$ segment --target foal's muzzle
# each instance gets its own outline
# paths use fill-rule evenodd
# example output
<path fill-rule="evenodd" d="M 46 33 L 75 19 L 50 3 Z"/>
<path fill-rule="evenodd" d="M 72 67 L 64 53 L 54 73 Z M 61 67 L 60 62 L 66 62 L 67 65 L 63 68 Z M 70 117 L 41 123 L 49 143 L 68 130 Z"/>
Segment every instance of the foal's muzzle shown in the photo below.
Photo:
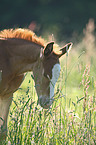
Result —
<path fill-rule="evenodd" d="M 39 100 L 38 101 L 41 107 L 45 108 L 43 109 L 48 109 L 52 104 L 53 103 L 53 99 L 51 99 L 48 97 L 44 96 L 40 96 Z"/>

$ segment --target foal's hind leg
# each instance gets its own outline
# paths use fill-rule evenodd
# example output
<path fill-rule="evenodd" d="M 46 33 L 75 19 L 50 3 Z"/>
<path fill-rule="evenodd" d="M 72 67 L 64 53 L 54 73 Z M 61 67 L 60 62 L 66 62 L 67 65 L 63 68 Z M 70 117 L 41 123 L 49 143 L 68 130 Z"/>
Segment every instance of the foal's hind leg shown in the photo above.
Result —
<path fill-rule="evenodd" d="M 12 101 L 12 97 L 10 97 L 4 98 L 0 97 L 0 142 L 1 142 L 6 139 L 7 131 L 7 119 L 9 111 L 10 106 Z"/>

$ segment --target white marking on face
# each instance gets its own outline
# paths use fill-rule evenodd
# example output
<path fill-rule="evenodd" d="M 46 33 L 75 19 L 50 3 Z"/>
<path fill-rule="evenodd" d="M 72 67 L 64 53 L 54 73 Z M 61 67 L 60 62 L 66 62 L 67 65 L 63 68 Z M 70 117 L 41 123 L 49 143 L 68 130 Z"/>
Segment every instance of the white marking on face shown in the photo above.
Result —
<path fill-rule="evenodd" d="M 61 68 L 60 65 L 61 64 L 55 64 L 52 70 L 52 79 L 50 81 L 50 98 L 51 100 L 54 95 L 54 91 L 55 85 L 59 77 Z"/>

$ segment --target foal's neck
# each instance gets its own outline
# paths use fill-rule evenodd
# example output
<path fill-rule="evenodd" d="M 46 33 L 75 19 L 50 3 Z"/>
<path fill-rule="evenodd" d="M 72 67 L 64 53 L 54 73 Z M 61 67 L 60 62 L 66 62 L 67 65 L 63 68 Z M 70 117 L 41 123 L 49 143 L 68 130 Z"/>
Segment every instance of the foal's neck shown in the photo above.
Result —
<path fill-rule="evenodd" d="M 8 49 L 8 51 L 10 55 L 10 62 L 12 70 L 14 73 L 18 73 L 19 74 L 24 73 L 28 71 L 32 71 L 33 66 L 36 61 L 40 58 L 40 56 L 41 48 L 44 46 L 39 45 L 29 41 L 20 39 L 9 39 L 8 44 L 9 45 L 11 46 Z"/>

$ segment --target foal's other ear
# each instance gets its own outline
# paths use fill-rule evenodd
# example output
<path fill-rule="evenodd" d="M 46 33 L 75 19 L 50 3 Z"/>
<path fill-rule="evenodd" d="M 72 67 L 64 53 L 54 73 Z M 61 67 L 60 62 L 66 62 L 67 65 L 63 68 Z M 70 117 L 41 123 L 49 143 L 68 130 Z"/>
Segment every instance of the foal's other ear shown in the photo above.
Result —
<path fill-rule="evenodd" d="M 54 42 L 49 42 L 51 43 L 48 43 L 44 51 L 44 56 L 48 56 L 50 53 L 51 55 L 51 53 L 53 50 L 53 46 Z"/>
<path fill-rule="evenodd" d="M 59 58 L 63 55 L 69 50 L 70 50 L 73 44 L 72 42 L 71 42 L 67 44 L 61 49 L 59 50 L 63 52 L 60 54 L 59 53 Z"/>

